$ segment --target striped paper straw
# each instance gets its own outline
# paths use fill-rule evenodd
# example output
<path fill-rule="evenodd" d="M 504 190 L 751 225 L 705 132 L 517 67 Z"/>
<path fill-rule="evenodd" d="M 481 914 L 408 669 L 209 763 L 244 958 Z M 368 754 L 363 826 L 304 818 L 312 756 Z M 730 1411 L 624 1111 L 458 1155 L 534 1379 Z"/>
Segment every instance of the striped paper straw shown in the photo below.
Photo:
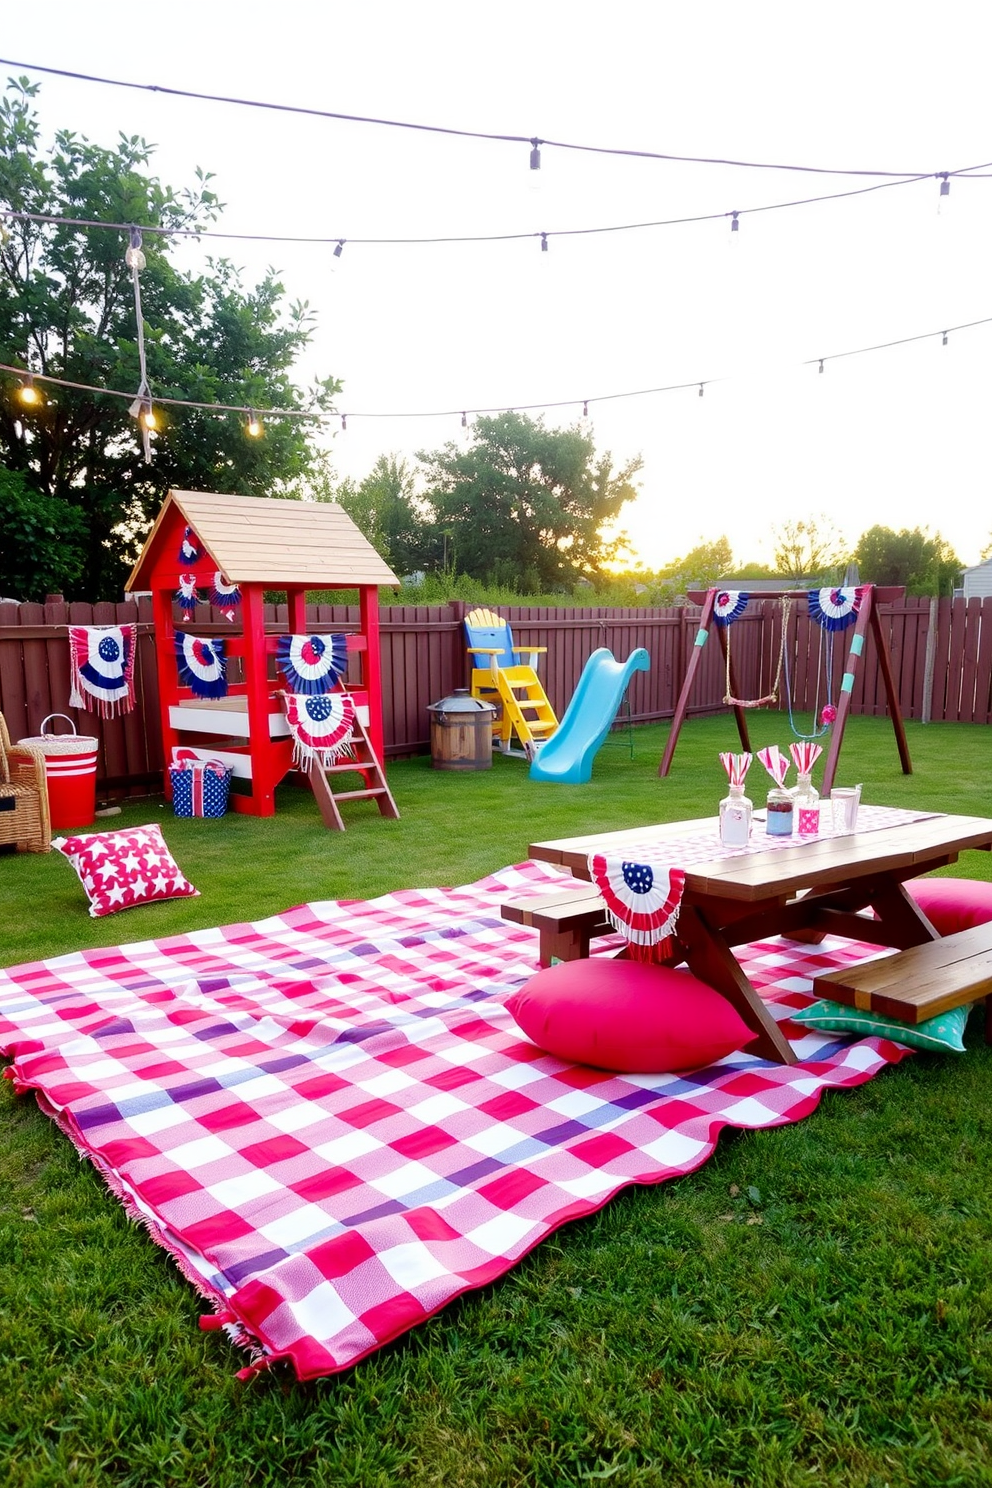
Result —
<path fill-rule="evenodd" d="M 778 787 L 783 788 L 790 761 L 782 755 L 777 745 L 773 745 L 758 751 L 757 757 Z"/>

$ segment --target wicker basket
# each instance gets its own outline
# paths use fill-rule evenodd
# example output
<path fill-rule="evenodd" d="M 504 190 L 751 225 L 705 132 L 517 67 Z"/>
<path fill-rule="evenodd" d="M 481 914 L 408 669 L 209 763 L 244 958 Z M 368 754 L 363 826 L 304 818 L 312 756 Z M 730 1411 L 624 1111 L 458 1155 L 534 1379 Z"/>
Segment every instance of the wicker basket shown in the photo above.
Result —
<path fill-rule="evenodd" d="M 51 834 L 44 758 L 39 749 L 26 746 L 11 746 L 4 718 L 0 713 L 0 846 L 15 846 L 18 851 L 46 852 L 50 850 Z"/>

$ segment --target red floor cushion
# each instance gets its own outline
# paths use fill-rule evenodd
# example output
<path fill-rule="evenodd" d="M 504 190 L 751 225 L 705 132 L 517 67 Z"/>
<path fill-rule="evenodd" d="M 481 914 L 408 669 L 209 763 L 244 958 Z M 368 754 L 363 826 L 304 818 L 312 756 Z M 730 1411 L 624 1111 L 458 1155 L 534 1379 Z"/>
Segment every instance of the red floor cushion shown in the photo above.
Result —
<path fill-rule="evenodd" d="M 55 838 L 51 846 L 63 854 L 76 871 L 88 899 L 90 916 L 99 917 L 142 904 L 175 897 L 197 896 L 199 892 L 185 877 L 169 851 L 158 823 L 115 831 Z"/>
<path fill-rule="evenodd" d="M 992 882 L 948 877 L 918 879 L 908 882 L 906 888 L 942 937 L 992 921 Z"/>
<path fill-rule="evenodd" d="M 506 1005 L 522 1031 L 539 1047 L 561 1059 L 619 1072 L 657 1073 L 702 1068 L 752 1040 L 756 1036 L 726 999 L 684 969 L 674 970 L 643 962 L 595 957 L 566 962 L 541 970 L 509 998 Z"/>

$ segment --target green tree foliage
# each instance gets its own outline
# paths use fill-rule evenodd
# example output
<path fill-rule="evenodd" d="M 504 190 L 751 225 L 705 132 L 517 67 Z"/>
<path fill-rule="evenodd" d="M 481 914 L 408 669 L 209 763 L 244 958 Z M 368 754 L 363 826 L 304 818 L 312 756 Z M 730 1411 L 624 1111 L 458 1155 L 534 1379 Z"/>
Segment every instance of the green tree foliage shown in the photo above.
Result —
<path fill-rule="evenodd" d="M 950 546 L 939 534 L 931 534 L 919 528 L 896 531 L 877 525 L 862 533 L 855 551 L 861 577 L 864 581 L 882 585 L 904 585 L 910 594 L 927 595 L 950 595 L 962 568 L 961 562 Z"/>
<path fill-rule="evenodd" d="M 426 572 L 440 565 L 443 544 L 440 534 L 416 495 L 415 475 L 404 460 L 384 455 L 379 457 L 370 474 L 356 487 L 346 481 L 339 490 L 337 499 L 381 555 L 400 577 L 418 571 Z"/>
<path fill-rule="evenodd" d="M 85 523 L 80 508 L 57 502 L 31 488 L 22 473 L 0 468 L 0 596 L 21 600 L 42 601 L 48 593 L 69 592 L 82 581 L 85 563 Z"/>
<path fill-rule="evenodd" d="M 688 589 L 707 589 L 732 571 L 733 555 L 729 539 L 723 535 L 712 541 L 703 540 L 683 557 L 678 558 L 659 571 L 659 577 L 668 581 L 678 593 Z"/>
<path fill-rule="evenodd" d="M 980 558 L 982 562 L 992 557 L 992 533 L 990 533 L 990 540 L 981 551 Z"/>
<path fill-rule="evenodd" d="M 805 518 L 787 521 L 772 530 L 775 543 L 773 554 L 775 573 L 791 579 L 799 580 L 829 577 L 831 572 L 847 561 L 840 535 L 831 519 L 822 513 Z"/>
<path fill-rule="evenodd" d="M 138 136 L 122 136 L 111 150 L 63 130 L 45 152 L 31 101 L 38 89 L 20 78 L 0 101 L 0 205 L 13 211 L 57 218 L 81 218 L 144 227 L 140 281 L 149 383 L 154 397 L 284 409 L 327 408 L 339 385 L 329 378 L 302 395 L 291 381 L 291 367 L 313 332 L 306 304 L 284 305 L 284 290 L 272 270 L 257 287 L 246 289 L 230 261 L 212 260 L 205 276 L 178 271 L 169 260 L 175 249 L 168 232 L 196 232 L 216 218 L 221 206 L 203 171 L 192 188 L 174 192 L 146 172 L 152 150 Z M 39 384 L 44 401 L 28 412 L 16 398 L 17 379 L 6 378 L 0 386 L 0 461 L 23 476 L 29 488 L 53 504 L 56 528 L 75 533 L 82 520 L 86 580 L 65 578 L 70 598 L 115 598 L 149 524 L 169 487 L 271 494 L 304 475 L 312 458 L 305 420 L 267 420 L 265 439 L 247 439 L 238 414 L 158 407 L 166 426 L 153 438 L 153 463 L 145 464 L 138 429 L 127 400 Z M 125 261 L 126 233 L 72 227 L 65 223 L 10 219 L 0 245 L 0 362 L 95 387 L 137 392 L 140 380 L 133 281 Z"/>
<path fill-rule="evenodd" d="M 550 430 L 540 421 L 513 412 L 479 418 L 473 427 L 471 445 L 465 450 L 451 443 L 438 451 L 417 456 L 426 466 L 425 498 L 443 539 L 446 565 L 473 577 L 505 584 L 519 591 L 542 592 L 571 585 L 581 576 L 595 576 L 622 541 L 606 539 L 602 530 L 637 493 L 633 481 L 643 462 L 638 457 L 614 471 L 611 454 L 597 455 L 591 438 L 579 430 Z"/>

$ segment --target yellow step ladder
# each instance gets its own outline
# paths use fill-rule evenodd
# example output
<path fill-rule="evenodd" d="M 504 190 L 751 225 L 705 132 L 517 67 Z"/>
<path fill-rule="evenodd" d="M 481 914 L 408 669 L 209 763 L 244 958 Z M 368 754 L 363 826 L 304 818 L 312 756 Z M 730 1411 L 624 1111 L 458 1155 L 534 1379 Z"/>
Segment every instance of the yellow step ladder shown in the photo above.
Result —
<path fill-rule="evenodd" d="M 521 665 L 500 669 L 494 674 L 503 713 L 498 726 L 501 752 L 510 753 L 513 734 L 517 736 L 528 759 L 533 759 L 540 744 L 558 728 L 558 719 L 533 668 L 529 666 Z"/>

